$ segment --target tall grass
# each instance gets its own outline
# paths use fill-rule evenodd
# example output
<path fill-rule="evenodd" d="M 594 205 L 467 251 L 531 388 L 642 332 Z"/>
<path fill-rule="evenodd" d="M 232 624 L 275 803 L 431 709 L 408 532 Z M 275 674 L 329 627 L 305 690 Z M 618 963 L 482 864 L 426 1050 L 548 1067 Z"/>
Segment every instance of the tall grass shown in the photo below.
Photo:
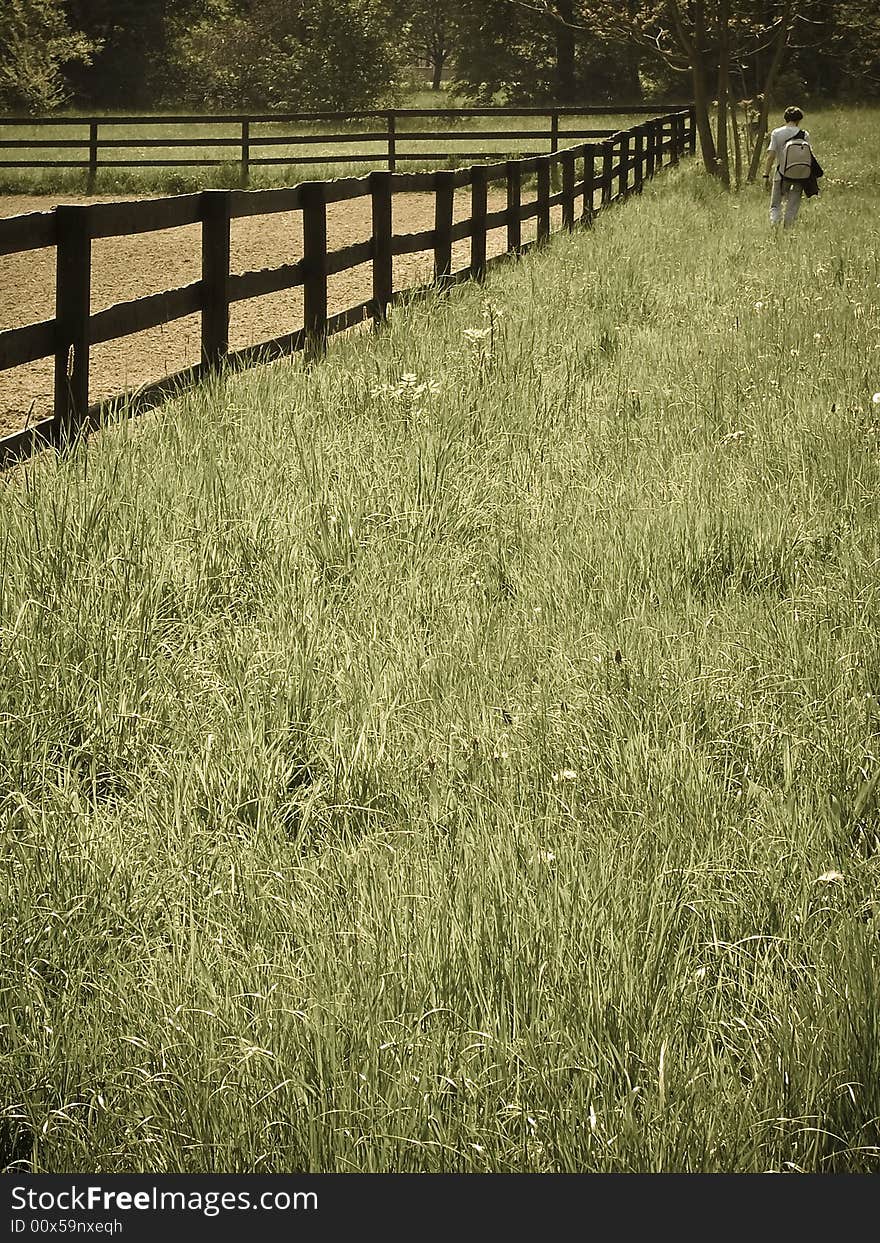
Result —
<path fill-rule="evenodd" d="M 135 423 L 121 423 L 63 460 L 46 455 L 0 482 L 0 820 L 3 857 L 0 1090 L 5 1163 L 38 1171 L 869 1171 L 880 1154 L 880 816 L 880 595 L 878 561 L 880 271 L 875 180 L 864 159 L 876 114 L 813 123 L 828 184 L 789 235 L 770 234 L 760 193 L 727 198 L 686 166 L 596 224 L 448 296 L 397 311 L 384 334 L 334 341 L 324 363 L 287 362 L 212 384 Z"/>

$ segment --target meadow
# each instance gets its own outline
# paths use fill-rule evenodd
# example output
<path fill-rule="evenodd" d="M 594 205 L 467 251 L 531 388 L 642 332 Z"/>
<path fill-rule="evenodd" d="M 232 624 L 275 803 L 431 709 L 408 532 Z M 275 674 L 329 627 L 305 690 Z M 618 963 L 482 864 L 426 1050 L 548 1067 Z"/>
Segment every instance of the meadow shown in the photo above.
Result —
<path fill-rule="evenodd" d="M 62 458 L 47 454 L 0 477 L 0 841 L 1 845 L 0 1138 L 7 1168 L 38 1171 L 876 1172 L 880 1149 L 880 236 L 871 110 L 807 117 L 827 178 L 789 234 L 770 233 L 760 189 L 727 197 L 689 160 L 576 234 L 493 269 L 488 280 L 396 309 L 382 332 L 334 339 L 323 362 L 295 359 L 213 382 L 138 420 L 119 422 Z"/>
<path fill-rule="evenodd" d="M 130 124 L 99 126 L 99 140 L 123 140 L 135 143 L 160 139 L 232 139 L 231 147 L 178 146 L 172 147 L 135 145 L 125 148 L 100 147 L 99 160 L 223 160 L 226 151 L 228 162 L 211 167 L 99 167 L 92 193 L 185 193 L 207 187 L 238 188 L 241 179 L 240 152 L 241 125 L 233 122 L 144 124 L 133 113 Z M 254 189 L 348 176 L 360 176 L 373 167 L 387 167 L 386 118 L 382 116 L 341 121 L 301 123 L 263 122 L 251 124 L 252 158 L 289 159 L 289 163 L 250 166 L 248 185 Z M 458 153 L 478 151 L 498 159 L 550 151 L 550 114 L 530 117 L 461 116 L 452 124 L 448 117 L 399 117 L 396 122 L 397 172 L 407 172 L 460 167 L 474 162 Z M 15 160 L 88 161 L 88 122 L 78 125 L 5 126 L 0 116 L 0 138 L 23 141 L 76 140 L 81 147 L 0 149 L 0 161 L 11 163 Z M 0 194 L 79 194 L 87 189 L 87 168 L 0 168 Z M 583 140 L 565 138 L 565 132 L 586 129 L 625 129 L 647 118 L 623 110 L 615 115 L 561 117 L 559 147 Z M 409 108 L 458 108 L 456 97 L 428 91 L 409 94 L 403 106 Z M 305 136 L 306 142 L 258 146 L 258 138 L 299 135 Z M 351 133 L 351 142 L 321 142 L 321 136 Z M 537 137 L 505 137 L 505 132 L 537 131 Z M 356 136 L 368 132 L 381 134 L 379 139 L 367 143 Z M 409 139 L 406 133 L 438 133 L 436 138 Z M 496 131 L 500 137 L 468 138 L 474 132 Z M 374 156 L 373 161 L 346 160 L 346 156 Z M 405 158 L 407 153 L 425 154 L 425 159 Z"/>

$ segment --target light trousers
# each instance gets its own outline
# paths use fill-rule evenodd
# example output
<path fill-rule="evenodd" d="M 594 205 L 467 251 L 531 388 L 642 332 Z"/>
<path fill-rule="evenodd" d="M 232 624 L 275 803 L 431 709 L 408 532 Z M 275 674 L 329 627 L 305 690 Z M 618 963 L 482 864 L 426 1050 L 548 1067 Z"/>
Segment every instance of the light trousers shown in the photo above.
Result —
<path fill-rule="evenodd" d="M 771 187 L 770 205 L 769 212 L 771 225 L 776 225 L 783 219 L 784 228 L 790 227 L 796 221 L 803 193 L 802 183 L 789 181 L 784 183 L 777 170 L 773 176 Z M 783 202 L 784 204 L 784 220 L 783 217 Z"/>

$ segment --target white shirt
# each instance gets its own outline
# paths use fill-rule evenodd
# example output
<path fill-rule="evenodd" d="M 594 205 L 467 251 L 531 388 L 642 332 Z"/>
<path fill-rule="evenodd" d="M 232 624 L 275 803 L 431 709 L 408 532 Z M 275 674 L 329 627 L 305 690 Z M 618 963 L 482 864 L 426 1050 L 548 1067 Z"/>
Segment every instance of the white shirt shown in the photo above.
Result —
<path fill-rule="evenodd" d="M 773 130 L 771 134 L 767 151 L 774 153 L 776 157 L 777 171 L 786 142 L 795 137 L 799 132 L 803 132 L 809 141 L 809 136 L 806 131 L 802 131 L 799 125 L 788 123 Z"/>

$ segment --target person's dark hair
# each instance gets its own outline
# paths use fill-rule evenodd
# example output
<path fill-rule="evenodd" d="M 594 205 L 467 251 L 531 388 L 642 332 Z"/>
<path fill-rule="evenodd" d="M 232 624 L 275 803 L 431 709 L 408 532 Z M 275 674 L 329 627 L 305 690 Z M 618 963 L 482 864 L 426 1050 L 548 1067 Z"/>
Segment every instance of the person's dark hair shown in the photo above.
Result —
<path fill-rule="evenodd" d="M 799 124 L 804 115 L 801 109 L 795 106 L 786 108 L 783 115 L 785 121 L 796 124 Z"/>

